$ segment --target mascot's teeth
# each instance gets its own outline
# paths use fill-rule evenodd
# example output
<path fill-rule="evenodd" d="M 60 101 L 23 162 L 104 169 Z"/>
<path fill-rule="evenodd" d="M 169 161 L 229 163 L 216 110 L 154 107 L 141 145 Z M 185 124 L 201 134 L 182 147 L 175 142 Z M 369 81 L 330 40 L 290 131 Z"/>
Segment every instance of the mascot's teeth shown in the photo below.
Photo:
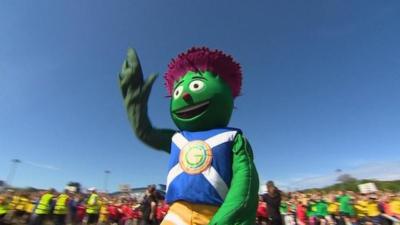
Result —
<path fill-rule="evenodd" d="M 190 106 L 186 108 L 176 112 L 179 113 L 185 113 L 199 108 L 209 104 L 209 101 L 206 102 L 205 102 L 192 106 Z"/>

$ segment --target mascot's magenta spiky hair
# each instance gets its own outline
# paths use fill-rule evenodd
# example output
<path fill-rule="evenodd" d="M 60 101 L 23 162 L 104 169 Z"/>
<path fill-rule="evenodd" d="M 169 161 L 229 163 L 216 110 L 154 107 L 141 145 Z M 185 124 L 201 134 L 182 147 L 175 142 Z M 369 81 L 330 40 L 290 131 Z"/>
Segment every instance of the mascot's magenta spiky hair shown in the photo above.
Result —
<path fill-rule="evenodd" d="M 171 94 L 173 90 L 173 85 L 176 80 L 185 75 L 188 71 L 199 72 L 209 71 L 221 77 L 230 87 L 232 91 L 233 97 L 237 97 L 240 93 L 241 86 L 242 80 L 242 74 L 240 65 L 236 62 L 234 60 L 231 56 L 226 54 L 219 50 L 210 50 L 209 48 L 203 47 L 199 48 L 193 47 L 186 52 L 178 55 L 168 66 L 168 70 L 165 74 L 165 83 L 168 93 Z"/>

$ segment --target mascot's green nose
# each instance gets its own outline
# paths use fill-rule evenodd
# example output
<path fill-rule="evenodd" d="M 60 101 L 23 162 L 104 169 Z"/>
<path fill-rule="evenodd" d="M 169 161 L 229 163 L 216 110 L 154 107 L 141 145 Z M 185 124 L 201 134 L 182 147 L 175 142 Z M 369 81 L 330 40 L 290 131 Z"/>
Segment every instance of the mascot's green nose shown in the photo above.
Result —
<path fill-rule="evenodd" d="M 191 101 L 192 99 L 191 95 L 189 93 L 185 92 L 184 94 L 183 92 L 182 98 L 187 102 Z"/>

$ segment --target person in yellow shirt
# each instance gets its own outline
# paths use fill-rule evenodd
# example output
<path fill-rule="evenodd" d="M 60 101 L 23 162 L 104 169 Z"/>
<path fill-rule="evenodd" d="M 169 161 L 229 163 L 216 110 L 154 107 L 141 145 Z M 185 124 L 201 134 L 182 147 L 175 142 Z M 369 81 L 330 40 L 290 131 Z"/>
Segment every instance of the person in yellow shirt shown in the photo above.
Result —
<path fill-rule="evenodd" d="M 334 216 L 338 215 L 339 211 L 339 204 L 336 200 L 336 197 L 333 195 L 329 195 L 326 199 L 326 200 L 328 204 L 328 211 L 329 215 Z"/>
<path fill-rule="evenodd" d="M 5 221 L 4 221 L 8 211 L 8 207 L 7 200 L 6 196 L 1 194 L 0 197 L 0 225 L 6 224 Z"/>
<path fill-rule="evenodd" d="M 27 203 L 25 207 L 25 211 L 28 216 L 29 218 L 31 214 L 32 215 L 34 210 L 36 206 L 35 204 L 34 197 L 35 196 L 32 192 L 28 197 L 29 198 L 29 202 Z"/>
<path fill-rule="evenodd" d="M 9 204 L 9 210 L 15 210 L 20 200 L 20 194 L 21 193 L 17 192 L 10 191 L 10 192 L 12 196 L 11 202 Z"/>
<path fill-rule="evenodd" d="M 8 192 L 10 200 L 8 202 L 8 211 L 5 220 L 10 221 L 10 222 L 14 219 L 16 210 L 16 206 L 17 206 L 20 200 L 20 194 L 18 191 L 10 190 Z"/>
<path fill-rule="evenodd" d="M 361 223 L 367 221 L 367 215 L 368 207 L 367 209 L 368 204 L 368 200 L 366 196 L 362 194 L 358 196 L 357 197 L 355 201 L 354 206 L 356 214 L 356 216 L 357 220 L 361 222 Z"/>
<path fill-rule="evenodd" d="M 108 210 L 108 206 L 109 200 L 106 199 L 108 198 L 103 197 L 101 202 L 100 211 L 99 220 L 99 224 L 106 224 L 108 220 L 108 214 L 109 214 Z"/>
<path fill-rule="evenodd" d="M 339 209 L 339 204 L 336 200 L 336 196 L 332 193 L 327 196 L 326 200 L 328 204 L 328 212 L 329 216 L 328 223 L 331 224 L 337 224 L 337 220 L 338 222 L 340 220 Z"/>
<path fill-rule="evenodd" d="M 400 193 L 398 194 L 396 195 L 398 196 L 392 196 L 392 197 L 389 202 L 390 211 L 392 212 L 392 216 L 397 218 L 400 219 Z"/>
<path fill-rule="evenodd" d="M 70 200 L 70 196 L 71 197 L 69 192 L 67 189 L 63 191 L 65 192 L 60 194 L 57 197 L 53 211 L 53 215 L 54 223 L 56 225 L 65 225 L 66 223 L 67 216 L 68 212 L 68 204 Z"/>
<path fill-rule="evenodd" d="M 382 219 L 380 216 L 381 213 L 379 207 L 376 194 L 371 194 L 369 197 L 367 205 L 367 215 L 370 220 L 374 224 L 381 224 Z"/>
<path fill-rule="evenodd" d="M 15 207 L 15 220 L 16 220 L 18 224 L 26 224 L 27 222 L 28 216 L 26 213 L 25 209 L 29 202 L 28 194 L 26 192 L 22 192 L 20 196 L 19 195 L 19 200 Z"/>
<path fill-rule="evenodd" d="M 41 196 L 34 211 L 34 215 L 31 218 L 29 225 L 41 225 L 45 223 L 49 218 L 49 216 L 51 213 L 51 209 L 53 204 L 55 191 L 54 189 L 48 189 L 50 190 L 44 192 Z"/>
<path fill-rule="evenodd" d="M 100 203 L 100 199 L 96 191 L 96 188 L 93 187 L 88 189 L 89 193 L 90 192 L 89 198 L 87 199 L 86 206 L 87 224 L 97 224 L 99 217 Z"/>
<path fill-rule="evenodd" d="M 4 219 L 5 220 L 10 222 L 11 223 L 15 220 L 16 216 L 16 208 L 20 201 L 20 195 L 21 195 L 20 191 L 8 190 L 9 197 L 8 206 L 8 210 L 7 214 Z"/>

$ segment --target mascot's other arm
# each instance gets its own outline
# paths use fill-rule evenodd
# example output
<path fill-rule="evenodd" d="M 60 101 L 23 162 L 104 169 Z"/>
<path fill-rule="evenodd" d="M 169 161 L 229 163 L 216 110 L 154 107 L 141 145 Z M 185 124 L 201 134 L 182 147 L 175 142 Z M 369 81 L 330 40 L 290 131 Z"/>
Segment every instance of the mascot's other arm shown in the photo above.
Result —
<path fill-rule="evenodd" d="M 150 92 L 153 84 L 158 75 L 154 74 L 152 75 L 144 82 L 140 63 L 136 53 L 133 49 L 129 48 L 128 50 L 127 57 L 123 64 L 122 69 L 119 75 L 119 80 L 120 86 L 124 100 L 124 102 L 128 115 L 129 120 L 134 131 L 137 137 L 146 144 L 155 149 L 170 152 L 171 139 L 175 131 L 168 129 L 158 129 L 153 127 L 148 117 L 147 105 Z"/>
<path fill-rule="evenodd" d="M 214 216 L 209 224 L 216 225 L 254 225 L 255 223 L 256 212 L 258 201 L 259 180 L 257 171 L 253 162 L 253 153 L 250 145 L 241 133 L 235 136 L 233 148 L 233 166 L 232 164 L 233 175 L 229 191 L 223 203 Z"/>

